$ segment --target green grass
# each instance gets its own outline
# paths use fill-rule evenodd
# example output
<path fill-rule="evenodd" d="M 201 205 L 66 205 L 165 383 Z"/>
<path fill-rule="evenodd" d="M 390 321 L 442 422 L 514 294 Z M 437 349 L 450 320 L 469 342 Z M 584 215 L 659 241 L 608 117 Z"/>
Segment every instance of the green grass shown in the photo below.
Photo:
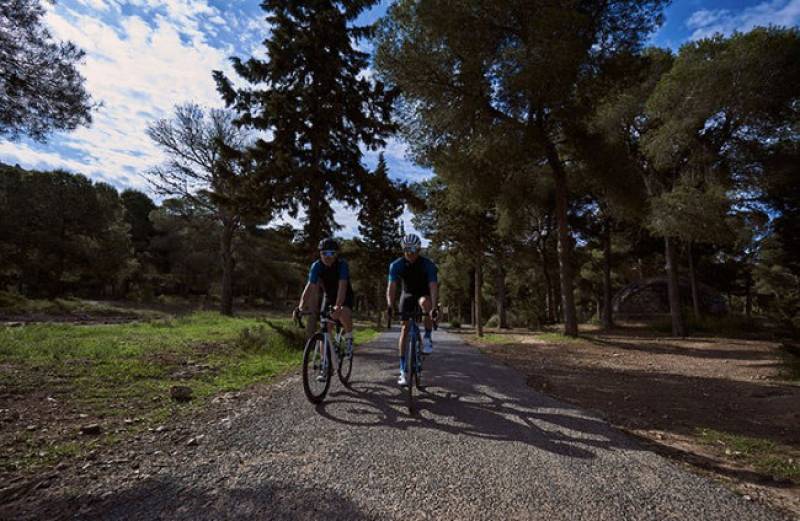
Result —
<path fill-rule="evenodd" d="M 304 333 L 287 320 L 265 320 L 255 317 L 225 317 L 209 312 L 137 323 L 102 325 L 43 324 L 0 328 L 0 359 L 10 371 L 0 371 L 0 389 L 22 397 L 44 389 L 59 402 L 60 414 L 75 417 L 81 412 L 89 417 L 73 423 L 71 435 L 49 440 L 43 446 L 41 440 L 25 442 L 25 447 L 10 457 L 6 447 L 0 447 L 0 466 L 9 469 L 30 468 L 82 453 L 95 443 L 110 444 L 119 440 L 111 429 L 121 428 L 131 434 L 163 421 L 173 415 L 201 406 L 207 398 L 224 391 L 235 391 L 297 368 L 302 360 Z M 195 399 L 188 405 L 177 404 L 169 398 L 169 388 L 174 385 L 184 385 L 192 388 Z M 98 421 L 109 426 L 101 438 L 83 438 L 76 435 L 80 424 Z M 362 328 L 356 332 L 356 343 L 368 342 L 379 334 L 374 329 Z M 123 425 L 123 418 L 142 418 L 136 425 Z M 0 438 L 4 443 L 10 443 L 7 435 Z"/>
<path fill-rule="evenodd" d="M 752 466 L 760 472 L 774 477 L 780 480 L 788 480 L 800 485 L 800 452 L 777 444 L 769 440 L 731 434 L 710 429 L 702 429 L 698 428 L 695 433 L 701 441 L 718 449 L 720 453 L 730 458 L 741 461 Z"/>
<path fill-rule="evenodd" d="M 541 332 L 534 335 L 536 339 L 544 342 L 558 344 L 575 344 L 585 342 L 585 339 L 578 337 L 573 337 L 562 334 L 564 333 L 550 332 Z"/>
<path fill-rule="evenodd" d="M 481 338 L 478 339 L 484 343 L 501 345 L 504 344 L 510 344 L 515 343 L 515 337 L 511 335 L 497 334 L 493 334 L 489 333 L 491 334 L 486 334 Z"/>
<path fill-rule="evenodd" d="M 544 342 L 554 344 L 574 344 L 584 342 L 585 339 L 578 337 L 571 337 L 555 332 L 537 332 L 535 333 L 522 332 L 518 333 L 510 333 L 506 334 L 488 333 L 481 337 L 474 337 L 479 341 L 486 344 L 500 345 L 507 344 L 519 344 L 523 337 L 529 337 Z"/>

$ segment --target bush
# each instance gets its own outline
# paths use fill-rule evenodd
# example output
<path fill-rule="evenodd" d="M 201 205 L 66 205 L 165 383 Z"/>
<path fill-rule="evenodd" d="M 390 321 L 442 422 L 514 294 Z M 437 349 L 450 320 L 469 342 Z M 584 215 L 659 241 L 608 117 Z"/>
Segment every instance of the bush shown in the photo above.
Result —
<path fill-rule="evenodd" d="M 454 318 L 450 320 L 449 325 L 452 328 L 456 328 L 456 329 L 461 327 L 461 322 L 456 318 Z"/>

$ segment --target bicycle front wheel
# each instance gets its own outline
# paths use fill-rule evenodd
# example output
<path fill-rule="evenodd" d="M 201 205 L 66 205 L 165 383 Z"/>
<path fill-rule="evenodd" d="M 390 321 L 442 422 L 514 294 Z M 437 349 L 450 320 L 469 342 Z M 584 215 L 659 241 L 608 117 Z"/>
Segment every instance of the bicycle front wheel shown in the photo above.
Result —
<path fill-rule="evenodd" d="M 317 333 L 308 339 L 304 350 L 303 361 L 303 387 L 307 398 L 311 403 L 318 404 L 324 399 L 328 391 L 332 374 L 331 359 L 331 355 L 329 347 L 325 341 L 324 335 Z"/>
<path fill-rule="evenodd" d="M 407 397 L 409 414 L 414 415 L 414 401 L 413 390 L 416 383 L 416 353 L 417 347 L 413 336 L 409 340 L 407 347 L 406 360 L 407 360 L 406 367 L 408 372 L 407 391 Z"/>
<path fill-rule="evenodd" d="M 353 355 L 352 350 L 348 355 L 346 346 L 342 347 L 341 346 L 340 353 L 341 355 L 339 361 L 338 372 L 339 378 L 343 385 L 348 386 L 352 370 L 353 360 Z"/>

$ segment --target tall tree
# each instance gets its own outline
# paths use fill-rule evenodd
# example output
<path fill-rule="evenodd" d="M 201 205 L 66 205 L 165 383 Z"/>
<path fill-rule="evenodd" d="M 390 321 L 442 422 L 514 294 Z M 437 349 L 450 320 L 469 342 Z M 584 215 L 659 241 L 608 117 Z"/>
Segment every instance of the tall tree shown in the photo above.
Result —
<path fill-rule="evenodd" d="M 275 149 L 283 166 L 292 172 L 295 183 L 296 200 L 291 204 L 303 206 L 306 215 L 305 240 L 309 249 L 315 248 L 320 238 L 331 233 L 335 226 L 331 201 L 338 198 L 354 205 L 357 201 L 358 189 L 366 173 L 361 161 L 362 157 L 361 145 L 374 149 L 384 144 L 383 140 L 392 129 L 390 123 L 391 95 L 385 91 L 382 83 L 370 79 L 366 73 L 369 55 L 355 48 L 359 41 L 370 35 L 372 28 L 353 25 L 356 18 L 366 9 L 374 5 L 377 0 L 311 0 L 291 2 L 280 0 L 265 0 L 260 5 L 266 13 L 269 35 L 265 42 L 268 60 L 253 56 L 246 61 L 232 57 L 235 72 L 251 86 L 239 89 L 220 71 L 213 72 L 219 90 L 228 105 L 238 113 L 237 123 L 271 133 L 273 138 L 268 148 L 265 142 L 256 150 Z"/>
<path fill-rule="evenodd" d="M 743 194 L 747 199 L 755 187 L 753 180 L 764 176 L 763 161 L 752 160 L 776 142 L 797 141 L 800 97 L 800 30 L 770 27 L 724 37 L 719 35 L 682 46 L 670 71 L 661 78 L 646 104 L 647 117 L 656 124 L 643 139 L 643 149 L 653 167 L 669 174 L 669 182 L 653 209 L 656 229 L 680 219 L 669 233 L 663 233 L 669 247 L 671 239 L 683 237 L 686 241 L 718 239 L 718 233 L 712 224 L 717 219 L 707 218 L 702 220 L 686 218 L 693 194 L 698 191 L 708 195 L 717 190 L 717 197 L 695 197 L 695 203 L 702 200 L 702 210 L 728 213 L 731 206 Z"/>
<path fill-rule="evenodd" d="M 513 0 L 455 3 L 444 0 L 421 2 L 404 0 L 393 6 L 380 34 L 377 63 L 389 82 L 401 88 L 412 117 L 410 124 L 427 128 L 432 147 L 449 136 L 468 133 L 476 117 L 489 118 L 504 129 L 511 128 L 528 153 L 529 164 L 546 163 L 554 185 L 558 234 L 561 289 L 566 334 L 577 335 L 577 319 L 574 302 L 571 252 L 572 242 L 567 217 L 569 198 L 568 175 L 568 152 L 565 128 L 575 117 L 577 85 L 591 77 L 598 65 L 617 53 L 637 50 L 645 38 L 660 22 L 664 0 L 571 1 L 556 3 Z"/>
<path fill-rule="evenodd" d="M 222 288 L 221 313 L 232 315 L 233 289 L 233 276 L 235 265 L 233 242 L 236 233 L 246 221 L 268 222 L 284 201 L 285 180 L 278 175 L 262 175 L 256 175 L 255 163 L 251 156 L 243 152 L 251 143 L 248 133 L 233 124 L 233 116 L 229 111 L 215 110 L 205 111 L 196 104 L 177 105 L 173 119 L 159 120 L 151 124 L 147 131 L 148 135 L 170 158 L 164 165 L 151 169 L 147 175 L 159 194 L 182 198 L 212 214 L 222 225 L 220 248 L 222 271 Z M 274 174 L 275 170 L 268 170 L 269 174 Z"/>
<path fill-rule="evenodd" d="M 71 130 L 91 123 L 92 101 L 84 86 L 85 78 L 79 73 L 77 66 L 84 56 L 84 52 L 70 42 L 57 42 L 44 26 L 42 21 L 45 11 L 41 0 L 4 0 L 0 5 L 0 136 L 14 140 L 25 134 L 38 141 L 45 141 L 48 134 L 55 130 Z"/>
<path fill-rule="evenodd" d="M 389 177 L 386 163 L 383 154 L 381 154 L 376 168 L 363 185 L 361 198 L 362 204 L 358 216 L 362 245 L 366 258 L 364 264 L 367 277 L 371 279 L 372 295 L 376 298 L 375 303 L 379 310 L 382 306 L 379 304 L 384 301 L 385 279 L 388 265 L 398 253 L 401 239 L 400 226 L 401 219 L 405 206 L 400 188 Z M 380 324 L 380 313 L 377 320 Z"/>

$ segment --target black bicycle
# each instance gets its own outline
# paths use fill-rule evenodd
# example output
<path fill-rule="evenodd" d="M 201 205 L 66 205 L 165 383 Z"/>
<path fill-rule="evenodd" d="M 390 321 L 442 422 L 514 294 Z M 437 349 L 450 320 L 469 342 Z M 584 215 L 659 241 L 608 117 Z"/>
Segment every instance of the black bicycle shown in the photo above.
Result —
<path fill-rule="evenodd" d="M 303 361 L 303 385 L 306 396 L 311 403 L 318 404 L 324 399 L 329 389 L 333 373 L 333 366 L 336 365 L 338 376 L 343 385 L 347 386 L 352 372 L 353 356 L 352 350 L 348 351 L 341 322 L 330 317 L 332 307 L 328 307 L 320 313 L 320 329 L 307 340 L 304 350 Z M 294 317 L 299 327 L 303 328 L 302 315 L 310 315 L 314 313 L 295 310 Z M 329 326 L 331 322 L 335 323 L 333 335 L 329 334 Z"/>

